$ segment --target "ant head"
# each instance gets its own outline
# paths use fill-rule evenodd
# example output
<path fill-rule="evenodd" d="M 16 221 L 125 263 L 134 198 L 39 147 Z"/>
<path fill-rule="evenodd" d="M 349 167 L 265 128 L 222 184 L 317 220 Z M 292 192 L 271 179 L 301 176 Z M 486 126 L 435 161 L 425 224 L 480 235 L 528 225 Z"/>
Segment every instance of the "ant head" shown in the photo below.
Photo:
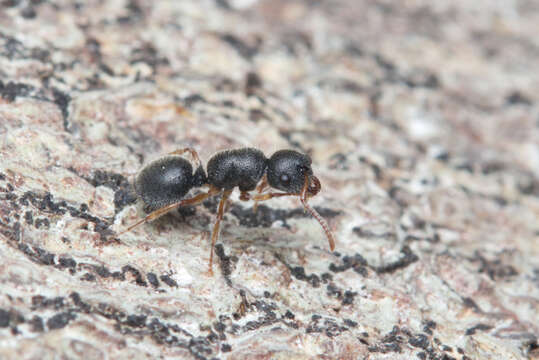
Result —
<path fill-rule="evenodd" d="M 306 178 L 308 179 L 309 183 L 307 191 L 309 197 L 317 194 L 320 190 L 320 183 L 313 173 L 311 166 L 312 161 L 309 156 L 300 153 L 292 150 L 280 150 L 273 154 L 268 160 L 267 173 L 267 179 L 270 186 L 276 189 L 284 191 L 289 193 L 300 194 L 305 184 Z"/>

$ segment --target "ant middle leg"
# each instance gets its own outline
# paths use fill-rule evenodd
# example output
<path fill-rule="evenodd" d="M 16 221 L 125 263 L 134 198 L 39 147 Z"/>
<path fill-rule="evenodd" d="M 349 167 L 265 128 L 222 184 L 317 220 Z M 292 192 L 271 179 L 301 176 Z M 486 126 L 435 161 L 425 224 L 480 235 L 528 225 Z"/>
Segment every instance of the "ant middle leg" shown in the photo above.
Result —
<path fill-rule="evenodd" d="M 211 187 L 207 193 L 202 193 L 195 196 L 191 198 L 182 200 L 165 206 L 152 212 L 123 231 L 118 234 L 118 237 L 130 231 L 136 227 L 140 225 L 154 220 L 177 208 L 181 206 L 194 205 L 200 203 L 209 197 L 213 196 L 219 193 L 220 191 L 218 188 Z"/>
<path fill-rule="evenodd" d="M 264 175 L 261 182 L 257 187 L 256 189 L 257 193 L 257 195 L 262 194 L 265 189 L 269 186 L 266 173 Z M 256 199 L 253 205 L 253 212 L 256 212 L 257 210 L 259 201 L 257 200 Z"/>
<path fill-rule="evenodd" d="M 223 191 L 221 199 L 219 204 L 217 216 L 212 233 L 209 264 L 209 274 L 213 276 L 213 272 L 212 268 L 214 248 L 217 238 L 219 237 L 220 223 L 223 217 L 225 205 L 233 190 L 234 189 L 228 189 Z"/>

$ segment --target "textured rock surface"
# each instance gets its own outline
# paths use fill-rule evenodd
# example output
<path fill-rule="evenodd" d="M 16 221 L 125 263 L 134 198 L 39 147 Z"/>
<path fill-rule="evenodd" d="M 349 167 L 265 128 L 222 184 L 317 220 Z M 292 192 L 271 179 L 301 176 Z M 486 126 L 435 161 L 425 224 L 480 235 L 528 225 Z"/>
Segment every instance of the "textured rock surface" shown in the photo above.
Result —
<path fill-rule="evenodd" d="M 0 358 L 28 359 L 65 358 L 146 358 L 299 359 L 318 358 L 361 359 L 522 359 L 539 357 L 539 44 L 537 36 L 539 9 L 535 1 L 328 1 L 242 0 L 146 2 L 144 1 L 1 1 L 0 10 Z M 274 199 L 253 214 L 250 203 L 234 202 L 226 215 L 213 278 L 206 275 L 209 247 L 205 234 L 213 222 L 216 200 L 159 219 L 117 239 L 113 236 L 143 214 L 131 193 L 130 182 L 142 164 L 185 145 L 195 147 L 205 161 L 218 149 L 255 145 L 268 154 L 279 148 L 294 148 L 310 154 L 324 190 L 311 201 L 329 221 L 337 237 L 337 251 L 331 254 L 319 225 L 301 211 L 297 199 Z"/>

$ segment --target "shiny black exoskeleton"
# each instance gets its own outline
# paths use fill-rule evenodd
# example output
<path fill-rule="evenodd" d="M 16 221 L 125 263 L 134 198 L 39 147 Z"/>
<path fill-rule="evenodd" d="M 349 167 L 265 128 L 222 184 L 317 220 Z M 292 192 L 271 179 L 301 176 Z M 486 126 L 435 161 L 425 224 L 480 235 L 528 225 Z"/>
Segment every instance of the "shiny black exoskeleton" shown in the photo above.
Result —
<path fill-rule="evenodd" d="M 267 176 L 268 185 L 274 188 L 283 191 L 293 193 L 299 193 L 303 187 L 305 175 L 312 179 L 313 173 L 311 166 L 312 161 L 309 156 L 297 152 L 292 150 L 280 150 L 273 154 L 268 161 Z"/>
<path fill-rule="evenodd" d="M 260 150 L 252 148 L 242 148 L 240 149 L 228 150 L 217 153 L 209 160 L 207 165 L 208 183 L 216 188 L 225 189 L 232 189 L 237 187 L 242 191 L 251 191 L 255 189 L 264 174 L 267 164 L 267 160 L 264 154 Z"/>
<path fill-rule="evenodd" d="M 190 162 L 181 156 L 175 155 L 171 155 L 155 160 L 143 168 L 134 181 L 134 187 L 137 194 L 144 202 L 148 212 L 153 211 L 181 200 L 192 188 L 201 186 L 207 182 L 206 176 L 203 167 L 200 165 L 194 173 Z"/>
<path fill-rule="evenodd" d="M 240 200 L 244 201 L 255 200 L 254 210 L 258 202 L 281 196 L 298 196 L 303 206 L 322 226 L 328 238 L 330 249 L 334 250 L 334 238 L 326 222 L 306 201 L 322 189 L 318 178 L 313 174 L 310 157 L 293 150 L 281 150 L 276 152 L 268 159 L 260 150 L 252 148 L 244 148 L 219 152 L 208 161 L 206 175 L 196 152 L 189 147 L 172 153 L 147 165 L 137 176 L 134 183 L 136 191 L 151 213 L 125 230 L 122 234 L 141 224 L 155 219 L 178 207 L 197 204 L 212 196 L 222 194 L 218 209 L 216 222 L 213 228 L 209 267 L 212 272 L 213 248 L 218 237 L 220 224 L 223 217 L 225 205 L 234 188 L 238 187 L 240 191 Z M 183 199 L 191 189 L 202 186 L 210 187 L 208 191 L 186 199 Z M 186 158 L 178 156 L 188 152 L 197 164 L 196 172 Z M 283 192 L 264 192 L 269 187 Z M 250 195 L 250 192 L 256 189 L 256 194 Z"/>

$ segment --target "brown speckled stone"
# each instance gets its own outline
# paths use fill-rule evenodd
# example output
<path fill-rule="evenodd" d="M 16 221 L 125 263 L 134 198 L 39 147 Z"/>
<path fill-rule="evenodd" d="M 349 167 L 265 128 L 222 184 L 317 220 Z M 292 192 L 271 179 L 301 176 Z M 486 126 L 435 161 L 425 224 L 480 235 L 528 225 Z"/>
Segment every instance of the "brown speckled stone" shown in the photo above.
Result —
<path fill-rule="evenodd" d="M 11 359 L 143 359 L 166 358 L 205 359 L 539 359 L 539 44 L 536 39 L 539 9 L 533 0 L 509 2 L 419 1 L 414 2 L 241 0 L 151 2 L 111 0 L 107 1 L 2 1 L 0 10 L 0 358 Z M 187 146 L 194 147 L 206 162 L 219 149 L 255 145 L 267 154 L 288 147 L 310 154 L 323 191 L 310 201 L 329 222 L 337 237 L 336 252 L 330 253 L 321 226 L 301 210 L 298 199 L 284 198 L 267 201 L 253 215 L 250 203 L 234 201 L 225 216 L 212 277 L 207 274 L 209 243 L 206 233 L 213 225 L 216 201 L 171 214 L 119 237 L 115 235 L 144 215 L 130 184 L 142 165 L 166 153 Z"/>

